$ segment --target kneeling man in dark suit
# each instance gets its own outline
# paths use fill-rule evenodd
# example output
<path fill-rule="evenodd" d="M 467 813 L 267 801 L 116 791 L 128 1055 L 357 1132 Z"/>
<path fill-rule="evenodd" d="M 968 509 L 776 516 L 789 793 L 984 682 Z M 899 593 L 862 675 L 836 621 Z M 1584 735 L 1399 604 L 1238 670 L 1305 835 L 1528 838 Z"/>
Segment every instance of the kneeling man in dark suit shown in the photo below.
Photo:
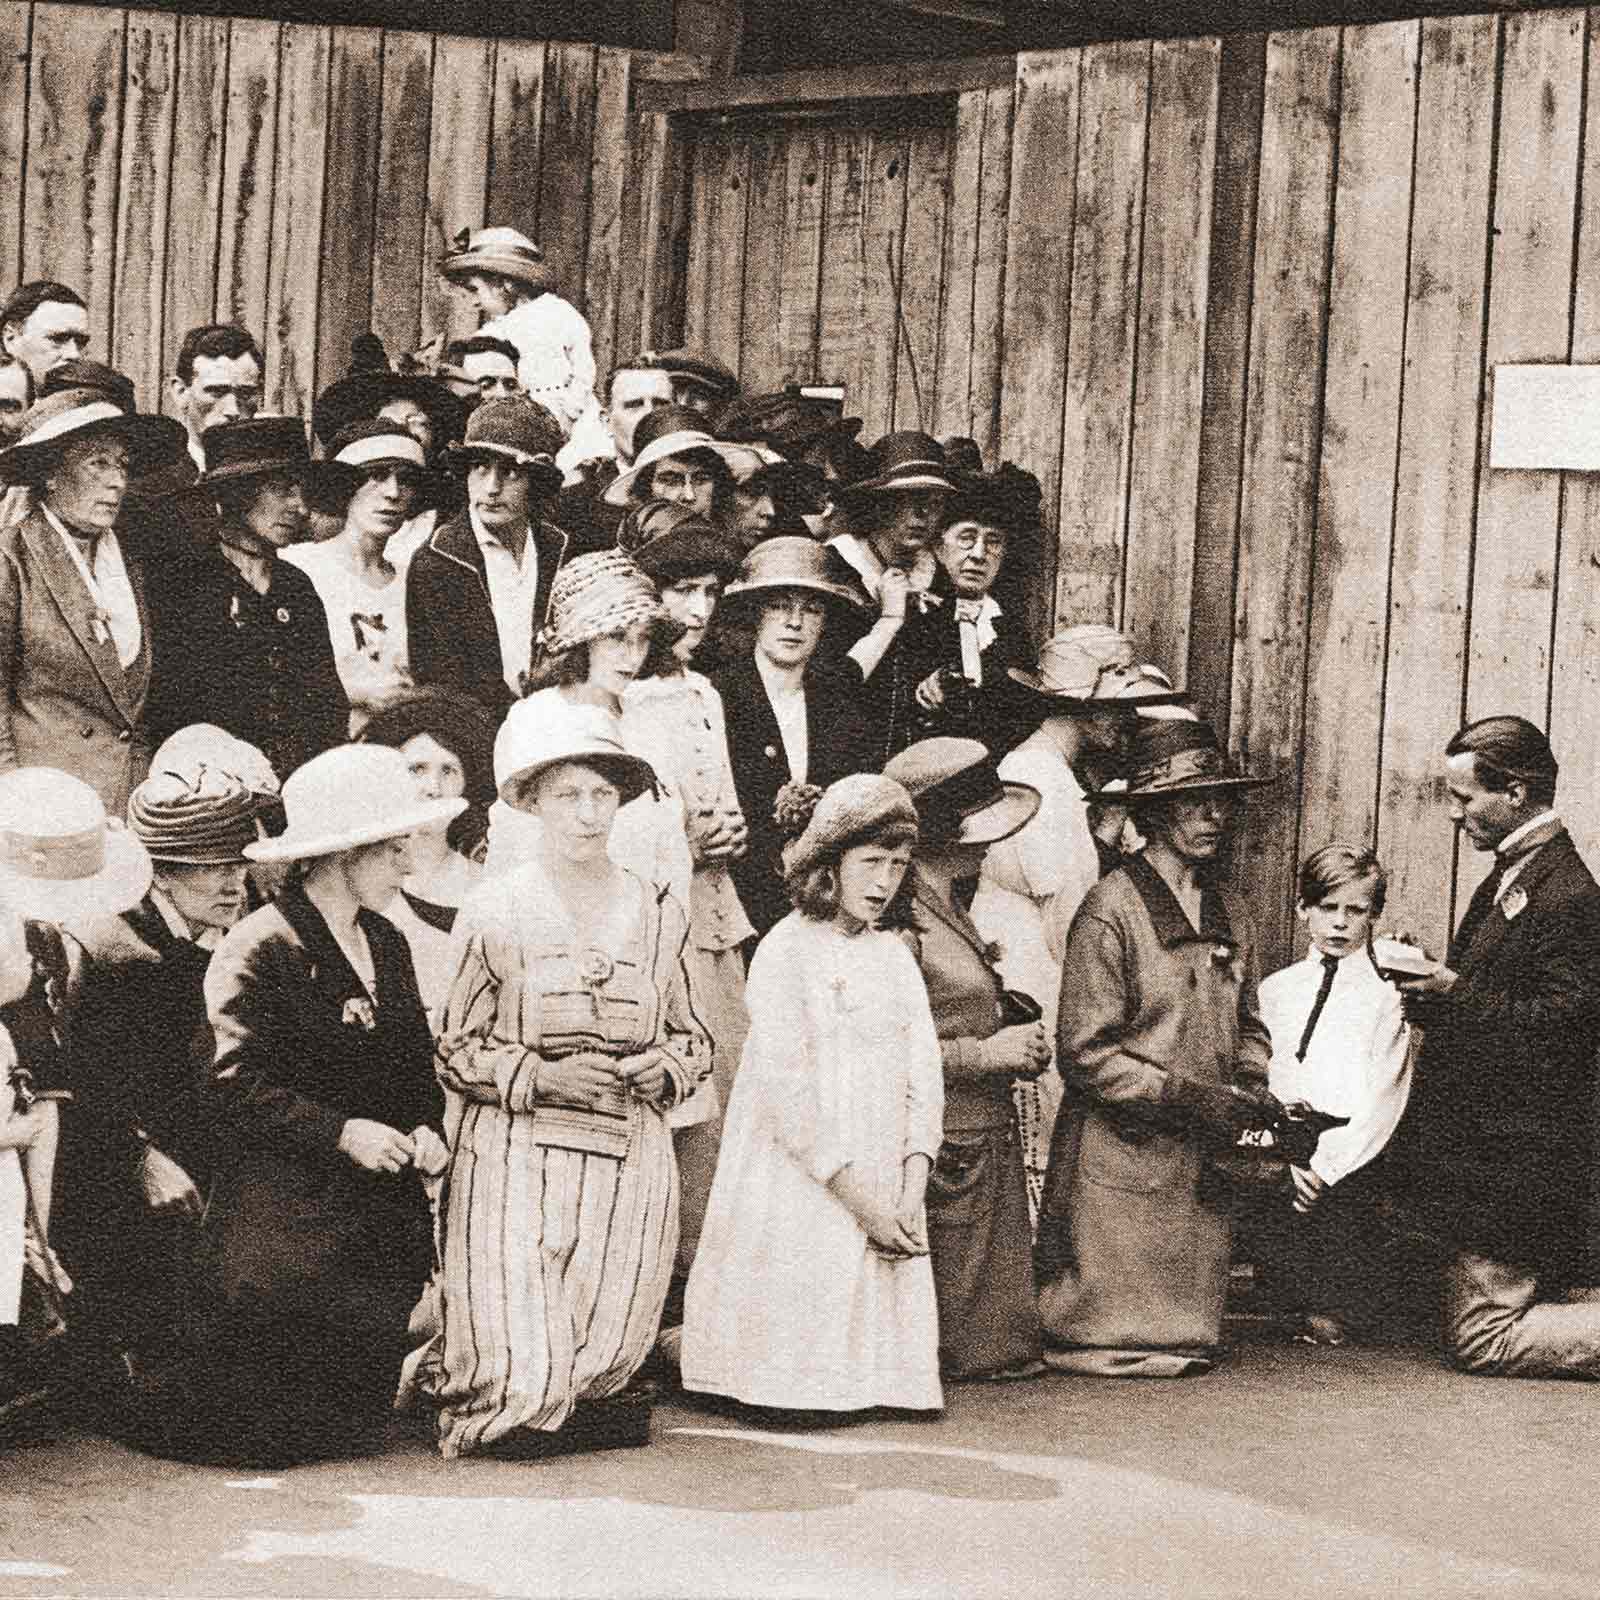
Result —
<path fill-rule="evenodd" d="M 1446 746 L 1444 774 L 1452 820 L 1475 850 L 1493 855 L 1493 869 L 1471 898 L 1442 967 L 1403 985 L 1407 1015 L 1426 1030 L 1411 1100 L 1392 1163 L 1402 1208 L 1449 1248 L 1443 1328 L 1449 1355 L 1465 1370 L 1489 1375 L 1600 1378 L 1600 1287 L 1588 1234 L 1596 1153 L 1597 1050 L 1600 1046 L 1600 890 L 1555 811 L 1557 763 L 1544 733 L 1520 717 L 1496 716 L 1467 725 Z"/>

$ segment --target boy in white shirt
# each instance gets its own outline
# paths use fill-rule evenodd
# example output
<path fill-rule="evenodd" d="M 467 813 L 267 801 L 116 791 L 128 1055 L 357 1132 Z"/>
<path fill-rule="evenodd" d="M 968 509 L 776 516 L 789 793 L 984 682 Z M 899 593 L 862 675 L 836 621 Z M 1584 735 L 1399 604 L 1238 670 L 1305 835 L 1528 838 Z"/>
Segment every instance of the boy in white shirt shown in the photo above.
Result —
<path fill-rule="evenodd" d="M 1282 1288 L 1304 1319 L 1305 1335 L 1316 1342 L 1343 1343 L 1346 1321 L 1371 1324 L 1384 1294 L 1385 1260 L 1393 1247 L 1372 1212 L 1378 1158 L 1400 1122 L 1411 1089 L 1410 1037 L 1397 990 L 1379 974 L 1371 953 L 1372 926 L 1385 904 L 1386 874 L 1376 855 L 1367 847 L 1335 842 L 1316 851 L 1300 866 L 1297 913 L 1312 939 L 1307 956 L 1261 982 L 1261 1013 L 1273 1039 L 1268 1088 L 1283 1102 L 1302 1101 L 1351 1120 L 1322 1137 L 1309 1166 L 1292 1168 L 1292 1214 L 1275 1218 L 1267 1240 Z"/>

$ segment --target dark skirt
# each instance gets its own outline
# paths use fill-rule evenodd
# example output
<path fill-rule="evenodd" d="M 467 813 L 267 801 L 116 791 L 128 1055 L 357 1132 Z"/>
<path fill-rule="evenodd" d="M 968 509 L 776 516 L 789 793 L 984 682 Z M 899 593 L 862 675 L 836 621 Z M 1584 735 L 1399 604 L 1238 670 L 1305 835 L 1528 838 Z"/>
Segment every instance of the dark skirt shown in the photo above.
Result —
<path fill-rule="evenodd" d="M 926 1210 L 939 1320 L 939 1357 L 942 1376 L 953 1379 L 986 1375 L 1038 1360 L 1042 1351 L 1031 1250 L 1031 1229 L 1023 1163 L 1013 1124 L 989 1130 L 948 1134 L 928 1180 Z"/>

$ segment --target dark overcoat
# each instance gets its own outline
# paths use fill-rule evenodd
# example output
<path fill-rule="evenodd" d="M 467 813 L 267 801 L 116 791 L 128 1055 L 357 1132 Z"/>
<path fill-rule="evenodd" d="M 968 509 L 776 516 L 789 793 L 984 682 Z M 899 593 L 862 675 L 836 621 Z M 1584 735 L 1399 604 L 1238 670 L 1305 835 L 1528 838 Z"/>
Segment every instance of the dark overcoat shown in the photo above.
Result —
<path fill-rule="evenodd" d="M 1600 1251 L 1595 1250 L 1590 1223 L 1596 1156 L 1597 1051 L 1600 1047 L 1600 888 L 1563 829 L 1515 877 L 1497 907 L 1475 896 L 1446 959 L 1459 978 L 1448 995 L 1425 1002 L 1424 1035 L 1408 1109 L 1387 1158 L 1392 1179 L 1408 1207 L 1453 1246 L 1532 1268 L 1553 1281 L 1600 1282 Z"/>

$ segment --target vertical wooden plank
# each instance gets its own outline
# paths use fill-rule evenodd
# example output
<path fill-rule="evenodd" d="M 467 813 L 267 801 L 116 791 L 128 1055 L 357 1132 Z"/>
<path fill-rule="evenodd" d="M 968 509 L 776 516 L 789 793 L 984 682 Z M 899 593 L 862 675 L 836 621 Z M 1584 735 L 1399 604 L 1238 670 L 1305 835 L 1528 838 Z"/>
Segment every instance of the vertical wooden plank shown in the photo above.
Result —
<path fill-rule="evenodd" d="M 1188 654 L 1204 380 L 1212 182 L 1216 154 L 1219 40 L 1157 42 L 1152 49 L 1148 145 L 1123 598 L 1122 621 L 1148 658 L 1179 677 Z"/>
<path fill-rule="evenodd" d="M 753 391 L 770 390 L 781 382 L 780 318 L 788 136 L 774 128 L 750 137 L 750 147 L 740 371 L 745 387 Z"/>
<path fill-rule="evenodd" d="M 0 276 L 10 283 L 21 279 L 26 198 L 28 82 L 33 5 L 16 4 L 0 7 L 0 171 L 16 175 L 0 202 Z"/>
<path fill-rule="evenodd" d="M 942 334 L 943 266 L 950 211 L 953 134 L 943 126 L 915 129 L 908 142 L 905 225 L 895 318 L 896 367 L 894 429 L 926 429 L 936 424 L 936 393 Z"/>
<path fill-rule="evenodd" d="M 630 353 L 649 348 L 672 348 L 682 337 L 684 291 L 683 280 L 687 256 L 688 186 L 687 140 L 673 127 L 671 118 L 659 113 L 637 118 L 634 190 L 637 194 L 637 254 L 638 277 L 637 292 L 624 307 L 629 338 L 618 346 Z"/>
<path fill-rule="evenodd" d="M 266 410 L 309 416 L 316 385 L 318 281 L 322 257 L 323 207 L 328 119 L 330 29 L 318 26 L 285 24 L 280 53 L 279 123 L 273 179 L 275 192 L 264 348 L 267 357 Z"/>
<path fill-rule="evenodd" d="M 622 270 L 624 200 L 629 160 L 629 106 L 631 94 L 632 53 L 604 48 L 597 53 L 594 130 L 590 183 L 590 213 L 583 299 L 592 330 L 597 368 L 602 382 L 613 361 Z"/>
<path fill-rule="evenodd" d="M 187 16 L 178 19 L 179 30 L 170 191 L 179 198 L 167 211 L 163 379 L 172 376 L 177 352 L 187 331 L 213 320 L 217 291 L 219 224 L 223 180 L 229 25 L 226 20 Z M 161 389 L 162 406 L 169 409 L 171 401 L 164 382 Z"/>
<path fill-rule="evenodd" d="M 959 95 L 950 161 L 948 220 L 941 278 L 940 325 L 937 382 L 929 412 L 933 429 L 941 434 L 965 432 L 970 414 L 974 302 L 980 228 L 979 222 L 982 194 L 982 163 L 987 104 L 982 90 Z"/>
<path fill-rule="evenodd" d="M 984 460 L 992 466 L 998 445 L 1003 377 L 1004 316 L 1014 99 L 1011 85 L 984 91 L 984 134 L 978 214 L 978 238 L 974 270 L 968 414 L 955 431 L 973 437 Z"/>
<path fill-rule="evenodd" d="M 1002 399 L 1000 453 L 1038 475 L 1047 525 L 1041 542 L 1039 571 L 1026 575 L 1030 632 L 1040 639 L 1053 625 L 1058 539 L 1053 517 L 1060 502 L 1061 450 L 1076 208 L 1081 54 L 1078 50 L 1019 55 L 1015 88 L 1005 320 L 1005 383 Z"/>
<path fill-rule="evenodd" d="M 1511 16 L 1505 20 L 1486 368 L 1492 389 L 1482 415 L 1485 446 L 1492 404 L 1493 368 L 1505 362 L 1565 361 L 1571 338 L 1570 309 L 1584 42 L 1584 14 L 1564 11 Z M 1523 714 L 1543 727 L 1547 712 L 1548 660 L 1560 485 L 1555 473 L 1485 470 L 1479 485 L 1467 693 L 1468 718 L 1501 713 Z"/>
<path fill-rule="evenodd" d="M 792 130 L 788 139 L 784 205 L 785 215 L 779 286 L 778 382 L 816 382 L 817 336 L 821 281 L 823 217 L 826 182 L 833 143 L 833 132 L 803 125 Z"/>
<path fill-rule="evenodd" d="M 372 107 L 382 103 L 382 34 L 376 29 L 336 28 L 331 41 L 323 213 L 325 242 L 318 293 L 313 393 L 320 391 L 346 371 L 352 339 L 371 328 L 380 135 L 385 131 L 382 118 L 372 116 Z"/>
<path fill-rule="evenodd" d="M 1406 295 L 1419 24 L 1405 22 L 1346 31 L 1342 64 L 1338 177 L 1336 186 L 1319 496 L 1311 606 L 1300 856 L 1337 837 L 1363 843 L 1375 839 L 1382 736 L 1389 577 L 1403 353 L 1406 341 Z M 1409 715 L 1402 685 L 1396 715 Z"/>
<path fill-rule="evenodd" d="M 1564 820 L 1586 859 L 1593 861 L 1600 846 L 1600 741 L 1593 736 L 1594 709 L 1600 705 L 1600 558 L 1600 480 L 1591 474 L 1571 473 L 1564 477 L 1555 627 L 1552 648 L 1552 687 L 1549 732 L 1561 769 L 1560 805 Z M 1600 362 L 1600 37 L 1591 23 L 1587 55 L 1587 93 L 1575 273 L 1574 323 L 1571 360 L 1576 363 Z"/>
<path fill-rule="evenodd" d="M 1489 229 L 1498 20 L 1491 17 L 1428 20 L 1423 23 L 1406 319 L 1407 329 L 1391 570 L 1387 672 L 1392 710 L 1383 719 L 1378 837 L 1390 874 L 1389 919 L 1443 950 L 1448 934 L 1454 832 L 1444 814 L 1435 764 L 1459 724 L 1475 499 L 1487 241 Z"/>
<path fill-rule="evenodd" d="M 540 227 L 540 177 L 544 138 L 546 47 L 543 43 L 507 40 L 498 43 L 495 55 L 495 81 L 486 214 L 494 224 L 515 227 L 537 241 Z"/>
<path fill-rule="evenodd" d="M 1194 568 L 1186 687 L 1226 742 L 1231 718 L 1232 624 L 1235 593 L 1247 375 L 1266 48 L 1265 35 L 1247 34 L 1222 39 L 1219 69 L 1217 151 L 1213 182 L 1206 323 L 1205 381 L 1196 494 Z M 1175 682 L 1183 664 L 1171 662 Z"/>
<path fill-rule="evenodd" d="M 162 370 L 168 202 L 174 119 L 177 25 L 174 18 L 146 12 L 131 12 L 127 35 L 126 78 L 118 201 L 112 363 L 133 381 L 142 406 L 159 408 Z"/>
<path fill-rule="evenodd" d="M 277 130 L 279 23 L 237 20 L 231 25 L 228 66 L 227 105 L 215 316 L 218 321 L 237 321 L 264 340 Z"/>
<path fill-rule="evenodd" d="M 427 252 L 426 209 L 432 98 L 433 44 L 428 34 L 388 31 L 383 40 L 382 108 L 372 282 L 372 327 L 390 353 L 413 350 L 421 343 L 421 286 L 423 274 L 433 272 L 434 260 Z M 330 352 L 330 359 L 337 361 L 340 352 Z"/>
<path fill-rule="evenodd" d="M 1316 508 L 1329 238 L 1335 154 L 1339 33 L 1328 29 L 1272 35 L 1268 40 L 1236 615 L 1231 742 L 1248 768 L 1281 773 L 1281 781 L 1252 804 L 1249 843 L 1236 867 L 1261 929 L 1264 965 L 1275 966 L 1288 951 L 1303 725 L 1309 588 Z"/>
<path fill-rule="evenodd" d="M 849 414 L 862 416 L 867 437 L 875 437 L 891 430 L 894 406 L 894 291 L 901 274 L 908 140 L 891 130 L 838 129 L 830 171 L 822 255 L 822 288 L 819 313 L 818 372 L 823 381 L 843 384 Z M 875 330 L 872 337 L 862 338 L 862 329 Z"/>
<path fill-rule="evenodd" d="M 538 239 L 555 276 L 556 291 L 574 302 L 582 302 L 587 243 L 590 174 L 594 140 L 596 51 L 592 45 L 551 44 L 547 52 L 542 154 L 539 177 Z"/>
<path fill-rule="evenodd" d="M 688 348 L 706 351 L 738 372 L 741 358 L 740 338 L 744 309 L 744 263 L 750 160 L 749 136 L 741 130 L 707 129 L 698 134 L 691 158 L 693 174 L 691 193 L 684 338 Z"/>
<path fill-rule="evenodd" d="M 427 186 L 426 223 L 421 267 L 420 334 L 424 342 L 440 334 L 466 333 L 477 324 L 472 312 L 437 273 L 436 265 L 460 230 L 484 226 L 494 70 L 493 41 L 440 35 L 435 44 Z"/>
<path fill-rule="evenodd" d="M 23 233 L 23 278 L 55 278 L 76 288 L 89 307 L 90 354 L 103 360 L 111 355 L 117 210 L 123 94 L 125 12 L 52 4 L 36 7 L 32 37 L 32 73 L 29 100 L 27 211 Z"/>
<path fill-rule="evenodd" d="M 1056 616 L 1062 622 L 1116 621 L 1119 603 L 1127 511 L 1127 492 L 1139 286 L 1151 46 L 1135 41 L 1085 48 L 1082 59 L 1080 139 L 1062 450 Z"/>

